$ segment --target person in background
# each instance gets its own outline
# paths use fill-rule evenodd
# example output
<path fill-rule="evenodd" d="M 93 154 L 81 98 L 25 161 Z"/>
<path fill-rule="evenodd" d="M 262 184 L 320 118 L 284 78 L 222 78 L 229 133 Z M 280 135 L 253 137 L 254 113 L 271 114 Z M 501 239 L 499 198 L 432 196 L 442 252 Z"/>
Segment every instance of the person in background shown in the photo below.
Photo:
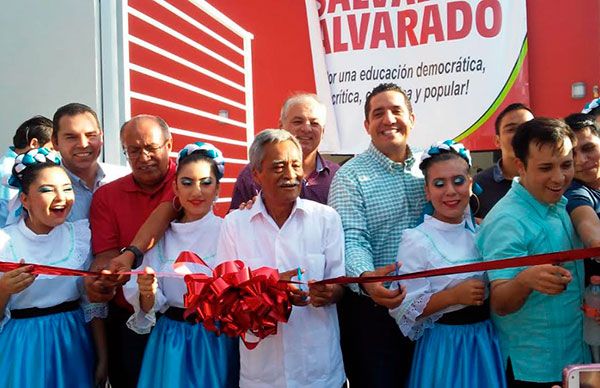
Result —
<path fill-rule="evenodd" d="M 61 153 L 64 167 L 72 182 L 76 200 L 68 220 L 72 221 L 89 218 L 90 209 L 93 193 L 101 186 L 127 174 L 128 169 L 118 166 L 110 166 L 99 161 L 103 143 L 103 131 L 95 111 L 89 106 L 79 103 L 69 103 L 57 109 L 53 117 L 54 131 L 52 135 L 52 141 L 54 148 Z"/>
<path fill-rule="evenodd" d="M 573 150 L 574 156 L 575 173 L 573 182 L 565 193 L 565 197 L 568 199 L 567 208 L 573 224 L 583 243 L 587 247 L 600 247 L 600 127 L 593 116 L 580 113 L 575 113 L 566 117 L 565 121 L 575 133 L 577 141 Z M 592 275 L 600 275 L 600 264 L 595 260 L 585 260 L 586 284 Z"/>
<path fill-rule="evenodd" d="M 43 116 L 34 116 L 21 124 L 17 129 L 13 137 L 13 145 L 8 148 L 5 154 L 0 160 L 0 227 L 5 226 L 9 212 L 9 202 L 18 195 L 18 190 L 10 187 L 8 180 L 12 173 L 15 157 L 32 149 L 36 149 L 42 147 L 52 149 L 51 137 L 53 130 L 53 126 L 52 121 Z"/>
<path fill-rule="evenodd" d="M 334 175 L 339 168 L 337 164 L 325 159 L 319 154 L 318 149 L 326 126 L 326 106 L 313 94 L 303 93 L 294 95 L 287 99 L 282 106 L 279 123 L 279 127 L 288 131 L 296 137 L 302 146 L 303 166 L 305 177 L 303 181 L 300 197 L 316 201 L 323 204 L 327 203 L 330 185 Z M 250 165 L 247 165 L 240 173 L 235 183 L 230 207 L 230 211 L 239 208 L 242 203 L 246 203 L 254 198 L 260 190 L 260 185 L 253 179 Z"/>
<path fill-rule="evenodd" d="M 484 218 L 495 204 L 509 191 L 512 183 L 512 179 L 518 175 L 516 164 L 516 159 L 512 145 L 512 139 L 518 126 L 523 123 L 534 118 L 532 111 L 528 107 L 521 103 L 514 103 L 507 106 L 497 117 L 495 123 L 496 136 L 495 137 L 495 145 L 499 148 L 501 155 L 500 159 L 492 166 L 477 174 L 474 178 L 474 182 L 482 189 L 482 193 L 478 194 L 479 204 L 474 215 L 478 218 Z"/>

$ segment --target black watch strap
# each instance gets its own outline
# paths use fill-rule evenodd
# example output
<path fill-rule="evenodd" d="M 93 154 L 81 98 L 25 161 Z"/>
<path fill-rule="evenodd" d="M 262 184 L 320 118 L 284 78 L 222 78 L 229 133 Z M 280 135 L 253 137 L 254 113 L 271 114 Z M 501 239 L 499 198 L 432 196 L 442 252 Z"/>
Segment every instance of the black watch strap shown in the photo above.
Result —
<path fill-rule="evenodd" d="M 132 268 L 136 268 L 140 266 L 142 262 L 144 254 L 140 249 L 135 246 L 131 245 L 121 249 L 120 252 L 121 254 L 125 252 L 125 251 L 129 251 L 133 253 L 135 258 L 133 263 Z"/>

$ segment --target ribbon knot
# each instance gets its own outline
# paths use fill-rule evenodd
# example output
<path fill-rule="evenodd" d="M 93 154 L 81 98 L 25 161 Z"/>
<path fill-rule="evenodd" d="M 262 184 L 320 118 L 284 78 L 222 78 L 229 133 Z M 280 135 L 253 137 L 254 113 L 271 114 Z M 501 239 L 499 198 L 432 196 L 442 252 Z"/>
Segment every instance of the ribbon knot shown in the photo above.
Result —
<path fill-rule="evenodd" d="M 184 304 L 186 308 L 184 319 L 202 323 L 207 330 L 212 331 L 219 335 L 223 333 L 229 336 L 239 336 L 249 350 L 256 347 L 260 341 L 270 335 L 277 333 L 277 326 L 279 322 L 284 323 L 288 321 L 292 307 L 289 298 L 287 284 L 279 281 L 279 274 L 277 270 L 264 267 L 253 270 L 249 269 L 240 259 L 220 263 L 212 272 L 212 277 L 200 274 L 186 275 L 184 279 L 187 287 L 187 292 L 184 296 Z M 211 268 L 201 258 L 190 252 L 183 252 L 173 265 L 187 262 L 191 262 Z M 246 337 L 249 333 L 258 338 L 257 342 L 251 342 Z"/>

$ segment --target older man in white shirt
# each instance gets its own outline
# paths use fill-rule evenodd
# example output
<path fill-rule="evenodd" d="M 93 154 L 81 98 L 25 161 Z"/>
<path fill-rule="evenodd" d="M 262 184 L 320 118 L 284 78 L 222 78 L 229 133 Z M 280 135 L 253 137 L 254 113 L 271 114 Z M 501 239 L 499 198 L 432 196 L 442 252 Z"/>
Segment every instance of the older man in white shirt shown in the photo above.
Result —
<path fill-rule="evenodd" d="M 316 202 L 299 198 L 303 173 L 301 147 L 295 137 L 285 130 L 265 130 L 257 135 L 250 149 L 250 161 L 253 177 L 263 187 L 254 205 L 250 210 L 239 210 L 229 214 L 223 223 L 216 256 L 221 260 L 241 259 L 251 268 L 268 266 L 285 272 L 302 268 L 304 279 L 317 280 L 344 275 L 343 242 L 343 231 L 339 215 L 331 208 Z M 336 309 L 334 304 L 342 295 L 342 287 L 338 285 L 315 286 L 309 285 L 308 291 L 296 290 L 293 295 L 294 307 L 287 324 L 280 324 L 276 335 L 269 336 L 251 351 L 240 345 L 240 387 L 340 387 L 346 382 L 340 346 L 339 329 Z"/>

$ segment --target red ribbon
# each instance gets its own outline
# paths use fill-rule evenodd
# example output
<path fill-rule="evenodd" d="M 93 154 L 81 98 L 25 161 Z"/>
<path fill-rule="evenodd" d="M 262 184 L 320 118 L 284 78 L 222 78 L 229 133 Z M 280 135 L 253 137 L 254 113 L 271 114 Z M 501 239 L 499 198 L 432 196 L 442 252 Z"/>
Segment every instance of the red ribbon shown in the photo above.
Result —
<path fill-rule="evenodd" d="M 213 270 L 211 276 L 199 273 L 184 275 L 188 291 L 184 297 L 184 303 L 187 309 L 184 315 L 197 322 L 202 322 L 207 329 L 217 333 L 240 337 L 248 349 L 252 349 L 266 336 L 276 334 L 278 322 L 286 323 L 292 310 L 288 292 L 288 283 L 300 283 L 279 279 L 278 270 L 265 267 L 252 270 L 239 260 L 223 262 Z M 385 282 L 418 278 L 546 264 L 557 264 L 591 257 L 600 256 L 600 247 L 580 249 L 460 265 L 405 274 L 388 276 L 340 277 L 321 280 L 315 284 L 339 284 Z M 4 262 L 0 262 L 0 272 L 8 272 L 24 266 L 32 266 L 31 274 L 37 274 L 63 276 L 98 276 L 98 272 L 93 272 L 35 264 Z M 173 266 L 179 266 L 186 262 L 199 264 L 210 268 L 201 258 L 191 252 L 182 252 Z M 246 338 L 247 333 L 251 333 L 258 338 L 258 342 L 249 342 Z M 143 271 L 117 272 L 117 274 L 139 274 Z M 157 276 L 173 276 L 173 273 L 157 274 Z"/>
<path fill-rule="evenodd" d="M 0 272 L 8 272 L 26 266 L 32 266 L 30 273 L 36 275 L 43 275 L 66 276 L 98 276 L 98 273 L 94 272 L 58 267 L 37 264 L 21 263 L 6 262 L 0 261 Z"/>
<path fill-rule="evenodd" d="M 457 274 L 461 273 L 476 272 L 510 268 L 548 264 L 559 264 L 565 262 L 600 256 L 600 247 L 596 247 L 540 254 L 520 257 L 473 263 L 469 264 L 433 269 L 399 275 L 383 276 L 348 277 L 344 276 L 317 281 L 316 284 L 337 284 L 360 283 L 388 282 L 392 281 Z"/>
<path fill-rule="evenodd" d="M 386 282 L 426 277 L 449 275 L 453 274 L 512 268 L 545 264 L 559 264 L 565 262 L 600 256 L 600 247 L 571 250 L 527 256 L 495 260 L 441 268 L 398 275 L 350 277 L 344 276 L 317 281 L 316 284 L 340 284 Z M 42 275 L 67 276 L 99 276 L 98 272 L 87 271 L 29 263 L 0 262 L 0 272 L 7 272 L 25 266 L 32 266 L 31 274 Z M 114 275 L 122 275 L 142 274 L 145 272 L 139 271 L 118 272 Z M 157 276 L 181 276 L 173 273 L 156 273 Z M 279 280 L 279 282 L 299 284 L 306 284 L 302 282 Z M 196 255 L 190 252 L 182 252 L 179 257 L 191 255 Z M 185 276 L 203 275 L 201 274 L 191 274 Z M 192 263 L 198 263 L 190 259 Z M 176 262 L 181 263 L 178 258 Z"/>
<path fill-rule="evenodd" d="M 202 274 L 192 274 L 184 276 L 188 291 L 184 296 L 184 304 L 187 308 L 183 318 L 193 320 L 204 325 L 206 329 L 214 332 L 218 335 L 224 333 L 230 336 L 239 336 L 249 350 L 256 347 L 260 341 L 269 335 L 277 333 L 278 322 L 284 323 L 288 321 L 292 306 L 289 299 L 287 283 L 280 282 L 278 270 L 264 267 L 253 270 L 249 269 L 241 260 L 222 262 L 212 272 L 212 277 Z M 210 268 L 201 258 L 190 252 L 182 252 L 175 264 L 190 262 L 203 265 Z M 249 332 L 259 339 L 255 342 L 249 342 L 246 337 Z"/>

